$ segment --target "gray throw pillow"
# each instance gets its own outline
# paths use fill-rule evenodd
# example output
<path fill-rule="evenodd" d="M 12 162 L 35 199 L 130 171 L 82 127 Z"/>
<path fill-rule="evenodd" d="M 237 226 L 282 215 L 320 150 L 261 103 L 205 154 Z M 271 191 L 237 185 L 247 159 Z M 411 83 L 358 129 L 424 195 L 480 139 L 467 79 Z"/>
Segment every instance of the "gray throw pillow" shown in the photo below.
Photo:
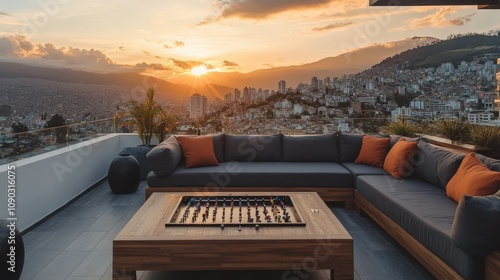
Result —
<path fill-rule="evenodd" d="M 495 159 L 487 157 L 483 155 L 475 153 L 475 155 L 481 162 L 487 166 L 489 170 L 500 172 L 500 160 Z"/>
<path fill-rule="evenodd" d="M 235 135 L 225 134 L 224 139 L 224 157 L 225 161 L 246 161 L 250 162 L 257 161 L 282 161 L 282 157 L 281 134 L 275 135 Z"/>
<path fill-rule="evenodd" d="M 461 199 L 458 205 L 452 227 L 451 238 L 455 245 L 472 256 L 477 257 L 483 257 L 494 250 L 500 250 L 500 191 L 494 195 L 484 196 L 470 196 L 464 195 Z"/>
<path fill-rule="evenodd" d="M 422 179 L 432 184 L 440 187 L 446 190 L 446 185 L 456 172 L 465 156 L 466 155 L 446 150 L 442 148 L 432 145 L 421 139 L 418 143 L 418 151 L 414 161 L 415 170 L 415 174 Z"/>
<path fill-rule="evenodd" d="M 339 133 L 338 137 L 339 147 L 339 162 L 354 162 L 358 156 L 360 152 L 362 144 L 363 136 L 362 134 L 349 134 Z"/>
<path fill-rule="evenodd" d="M 180 146 L 177 140 L 174 136 L 170 136 L 169 138 L 164 141 L 153 148 L 146 156 L 152 170 L 157 176 L 167 176 L 171 174 L 176 168 L 178 166 L 181 159 L 182 153 Z"/>
<path fill-rule="evenodd" d="M 293 162 L 334 162 L 339 160 L 337 132 L 332 134 L 320 135 L 290 136 L 282 135 L 283 159 L 284 161 Z"/>

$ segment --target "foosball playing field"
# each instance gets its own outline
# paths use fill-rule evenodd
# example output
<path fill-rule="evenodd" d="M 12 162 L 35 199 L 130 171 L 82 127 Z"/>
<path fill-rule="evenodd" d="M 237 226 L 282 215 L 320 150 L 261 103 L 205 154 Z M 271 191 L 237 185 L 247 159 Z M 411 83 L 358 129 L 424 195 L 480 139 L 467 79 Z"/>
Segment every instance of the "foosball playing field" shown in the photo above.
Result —
<path fill-rule="evenodd" d="M 293 200 L 288 196 L 246 196 L 242 197 L 230 196 L 203 196 L 199 197 L 189 196 L 182 196 L 175 211 L 172 216 L 164 226 L 218 226 L 222 229 L 227 226 L 253 226 L 258 230 L 260 226 L 293 226 L 291 225 L 306 226 L 300 214 L 294 206 Z"/>

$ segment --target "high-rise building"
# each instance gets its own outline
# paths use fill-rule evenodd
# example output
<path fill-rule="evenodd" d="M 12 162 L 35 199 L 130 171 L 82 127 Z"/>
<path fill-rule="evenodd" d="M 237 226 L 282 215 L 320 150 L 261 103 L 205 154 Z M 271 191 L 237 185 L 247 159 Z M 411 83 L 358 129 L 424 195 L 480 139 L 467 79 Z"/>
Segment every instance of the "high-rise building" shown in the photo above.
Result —
<path fill-rule="evenodd" d="M 234 97 L 235 101 L 239 101 L 241 98 L 241 93 L 239 89 L 235 89 L 234 92 Z"/>
<path fill-rule="evenodd" d="M 191 120 L 195 121 L 199 121 L 203 119 L 208 110 L 208 104 L 206 96 L 196 93 L 190 97 L 190 116 Z"/>
<path fill-rule="evenodd" d="M 286 81 L 282 80 L 280 82 L 279 80 L 278 87 L 278 92 L 281 93 L 285 93 L 286 91 Z"/>
<path fill-rule="evenodd" d="M 497 67 L 496 80 L 497 78 L 497 97 L 494 101 L 495 103 L 494 108 L 495 108 L 494 110 L 498 111 L 500 115 L 500 67 Z M 497 61 L 497 66 L 499 62 L 500 64 L 500 58 L 498 58 Z"/>
<path fill-rule="evenodd" d="M 315 76 L 314 75 L 311 79 L 311 83 L 310 86 L 312 90 L 320 88 L 318 86 L 318 78 Z"/>

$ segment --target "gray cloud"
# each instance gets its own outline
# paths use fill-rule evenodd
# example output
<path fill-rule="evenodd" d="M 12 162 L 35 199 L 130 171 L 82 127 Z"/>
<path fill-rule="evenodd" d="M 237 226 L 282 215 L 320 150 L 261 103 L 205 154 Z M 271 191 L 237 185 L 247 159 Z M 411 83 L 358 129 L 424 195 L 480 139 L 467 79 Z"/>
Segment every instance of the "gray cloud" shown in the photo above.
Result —
<path fill-rule="evenodd" d="M 235 62 L 227 61 L 229 60 L 224 60 L 223 62 L 223 66 L 226 67 L 239 67 L 239 64 Z"/>
<path fill-rule="evenodd" d="M 0 12 L 0 16 L 12 16 L 9 14 L 4 12 Z"/>
<path fill-rule="evenodd" d="M 471 21 L 473 16 L 476 15 L 476 12 L 473 13 L 468 15 L 462 16 L 449 20 L 449 24 L 455 26 L 461 26 Z"/>
<path fill-rule="evenodd" d="M 171 58 L 168 60 L 173 63 L 174 66 L 182 69 L 183 70 L 189 70 L 195 67 L 203 65 L 208 69 L 215 69 L 215 67 L 213 65 L 198 61 L 184 61 Z"/>
<path fill-rule="evenodd" d="M 343 21 L 341 22 L 337 22 L 320 27 L 318 27 L 312 28 L 312 31 L 316 32 L 320 32 L 329 30 L 336 29 L 352 25 L 352 22 L 350 21 Z"/>
<path fill-rule="evenodd" d="M 214 0 L 213 6 L 216 11 L 216 15 L 212 15 L 196 25 L 206 25 L 220 20 L 224 18 L 235 17 L 253 19 L 261 19 L 266 18 L 272 15 L 287 11 L 311 8 L 316 8 L 330 3 L 336 0 L 271 0 L 273 1 L 265 0 Z"/>
<path fill-rule="evenodd" d="M 156 63 L 149 64 L 145 62 L 141 62 L 143 63 L 137 63 L 133 68 L 134 71 L 143 72 L 141 71 L 152 70 L 170 70 L 170 68 L 164 65 Z"/>
<path fill-rule="evenodd" d="M 60 61 L 63 64 L 75 64 L 114 65 L 114 63 L 102 52 L 98 50 L 92 49 L 89 50 L 70 47 L 69 48 L 63 47 L 58 48 L 52 43 L 41 44 L 33 45 L 25 36 L 19 35 L 9 35 L 11 36 L 0 37 L 0 55 L 21 58 L 56 60 Z"/>

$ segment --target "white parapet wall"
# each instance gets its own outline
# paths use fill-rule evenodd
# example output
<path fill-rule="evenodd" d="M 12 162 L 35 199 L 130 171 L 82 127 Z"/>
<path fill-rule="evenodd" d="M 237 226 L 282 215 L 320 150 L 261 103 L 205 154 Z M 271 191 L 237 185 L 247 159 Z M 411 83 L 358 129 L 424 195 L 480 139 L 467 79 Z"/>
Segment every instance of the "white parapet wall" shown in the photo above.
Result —
<path fill-rule="evenodd" d="M 110 163 L 118 154 L 122 148 L 142 144 L 137 134 L 109 134 L 97 138 L 31 157 L 0 166 L 0 219 L 17 218 L 16 225 L 18 230 L 23 231 L 34 225 L 70 201 L 107 176 Z M 14 212 L 9 211 L 10 207 Z"/>

